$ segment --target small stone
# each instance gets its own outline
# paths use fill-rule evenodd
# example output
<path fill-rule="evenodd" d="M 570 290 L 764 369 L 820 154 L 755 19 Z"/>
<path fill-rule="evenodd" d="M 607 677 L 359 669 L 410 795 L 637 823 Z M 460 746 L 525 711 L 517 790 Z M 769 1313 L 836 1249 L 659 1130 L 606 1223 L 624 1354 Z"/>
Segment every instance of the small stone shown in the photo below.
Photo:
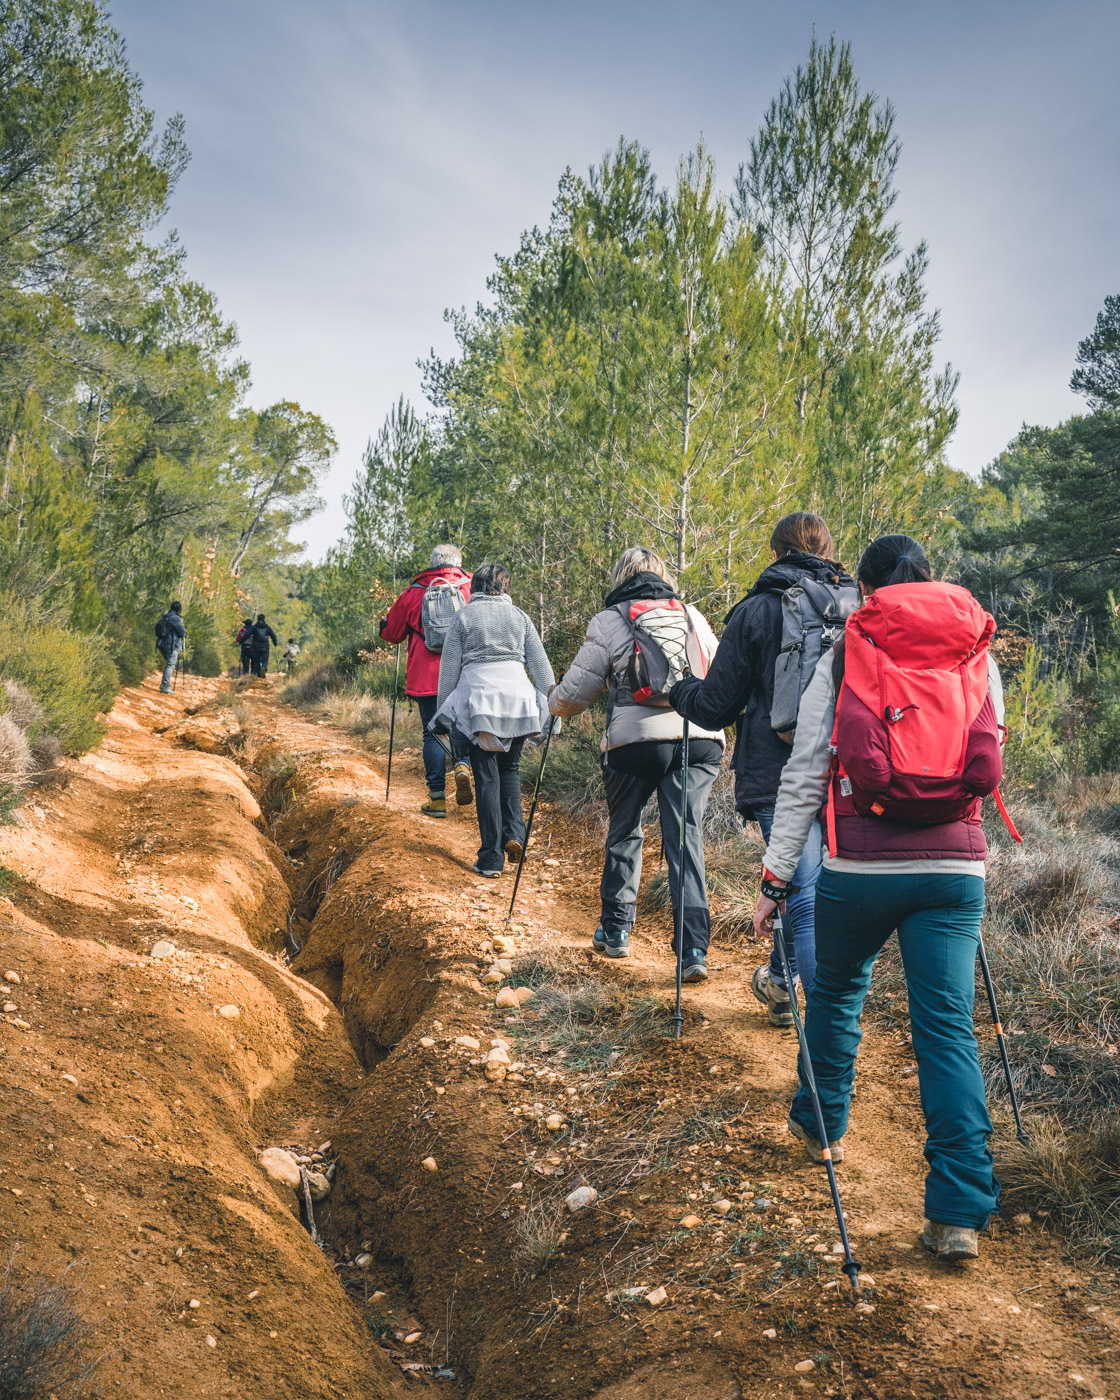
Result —
<path fill-rule="evenodd" d="M 438 1170 L 438 1165 L 435 1158 L 430 1156 L 422 1160 L 421 1165 L 424 1170 L 434 1173 Z"/>
<path fill-rule="evenodd" d="M 13 1018 L 10 1024 L 22 1030 L 29 1031 L 31 1028 L 30 1024 L 24 1020 L 19 1018 Z"/>
<path fill-rule="evenodd" d="M 718 1216 L 723 1217 L 727 1215 L 733 1208 L 733 1203 L 725 1197 L 712 1202 L 712 1209 Z"/>
<path fill-rule="evenodd" d="M 386 1294 L 384 1290 L 375 1290 L 370 1296 L 371 1301 L 376 1302 L 384 1298 Z"/>
<path fill-rule="evenodd" d="M 487 1063 L 496 1062 L 507 1066 L 510 1062 L 510 1059 L 507 1047 L 504 1043 L 498 1043 L 493 1045 L 487 1055 Z"/>
<path fill-rule="evenodd" d="M 875 1310 L 876 1305 L 869 1302 L 861 1302 L 856 1304 L 854 1311 L 858 1314 L 865 1315 L 871 1315 Z"/>
<path fill-rule="evenodd" d="M 355 1265 L 362 1270 L 368 1269 L 372 1263 L 373 1259 L 373 1255 L 367 1252 L 362 1252 L 357 1255 L 355 1259 Z"/>
<path fill-rule="evenodd" d="M 418 1341 L 422 1334 L 418 1329 L 407 1334 L 403 1339 L 406 1345 L 411 1345 Z"/>
<path fill-rule="evenodd" d="M 940 1305 L 933 1303 L 925 1303 L 923 1306 L 925 1310 L 932 1312 L 936 1312 L 940 1311 Z"/>
<path fill-rule="evenodd" d="M 216 1348 L 217 1342 L 213 1335 L 208 1334 L 206 1337 L 206 1345 L 211 1348 Z"/>
<path fill-rule="evenodd" d="M 511 959 L 506 957 L 498 957 L 494 959 L 492 966 L 497 970 L 508 976 L 512 973 L 513 967 Z"/>
<path fill-rule="evenodd" d="M 753 1204 L 753 1209 L 757 1212 L 764 1212 L 771 1208 L 772 1203 L 769 1198 L 757 1198 Z"/>
<path fill-rule="evenodd" d="M 14 1013 L 18 1008 L 16 1003 L 8 1001 L 3 1004 L 3 1011 L 6 1013 Z"/>
<path fill-rule="evenodd" d="M 659 1286 L 646 1293 L 644 1301 L 651 1307 L 657 1307 L 663 1304 L 668 1298 L 667 1290 L 663 1286 Z"/>
<path fill-rule="evenodd" d="M 428 1036 L 420 1038 L 419 1044 L 424 1048 L 429 1049 L 434 1047 L 436 1043 L 435 1038 Z"/>
<path fill-rule="evenodd" d="M 294 1189 L 298 1188 L 301 1180 L 299 1167 L 293 1155 L 284 1149 L 272 1146 L 260 1154 L 259 1163 L 271 1179 Z"/>
<path fill-rule="evenodd" d="M 776 1329 L 772 1328 L 767 1328 L 762 1333 L 763 1337 L 769 1340 L 776 1340 L 778 1335 Z"/>
<path fill-rule="evenodd" d="M 689 1230 L 693 1230 L 702 1223 L 700 1218 L 694 1214 L 687 1214 L 678 1222 L 682 1227 Z"/>
<path fill-rule="evenodd" d="M 565 1125 L 565 1121 L 560 1113 L 554 1112 L 548 1115 L 545 1121 L 545 1128 L 551 1131 L 557 1131 L 562 1129 Z"/>
<path fill-rule="evenodd" d="M 155 943 L 150 951 L 150 955 L 153 959 L 160 960 L 170 958 L 174 956 L 176 951 L 175 945 L 168 941 L 162 940 Z"/>
<path fill-rule="evenodd" d="M 191 1299 L 188 1303 L 188 1308 L 193 1309 L 197 1309 L 201 1307 L 201 1302 L 197 1299 Z"/>
<path fill-rule="evenodd" d="M 17 985 L 21 984 L 21 977 L 19 973 L 15 971 L 9 971 L 4 973 L 4 978 L 5 982 Z"/>
<path fill-rule="evenodd" d="M 523 1005 L 535 998 L 536 994 L 533 988 L 523 986 L 516 989 L 517 1006 Z"/>
<path fill-rule="evenodd" d="M 475 1037 L 468 1035 L 464 1035 L 456 1037 L 454 1043 L 463 1048 L 476 1051 L 480 1049 L 480 1042 Z"/>
<path fill-rule="evenodd" d="M 76 1087 L 79 1081 L 74 1075 L 67 1073 L 63 1073 L 60 1077 L 65 1081 L 70 1083 Z"/>
<path fill-rule="evenodd" d="M 501 972 L 498 968 L 491 966 L 481 976 L 479 980 L 484 984 L 498 984 L 505 980 L 505 974 Z"/>
<path fill-rule="evenodd" d="M 250 1301 L 254 1299 L 259 1296 L 259 1289 L 253 1289 L 247 1296 Z"/>
<path fill-rule="evenodd" d="M 1021 1308 L 1016 1305 L 1010 1305 L 1007 1310 L 1010 1315 L 1021 1315 Z"/>
<path fill-rule="evenodd" d="M 811 1359 L 805 1359 L 795 1364 L 794 1367 L 795 1372 L 804 1374 L 815 1370 L 817 1364 Z"/>
<path fill-rule="evenodd" d="M 1032 1222 L 1032 1218 L 1029 1213 L 1017 1213 L 1013 1218 L 1013 1224 L 1018 1227 L 1028 1227 Z"/>
<path fill-rule="evenodd" d="M 598 1191 L 594 1188 L 586 1185 L 575 1188 L 565 1199 L 565 1205 L 570 1213 L 575 1214 L 587 1209 L 594 1205 L 598 1198 Z"/>
<path fill-rule="evenodd" d="M 234 1019 L 240 1016 L 240 1008 L 235 1004 L 226 1004 L 217 1008 L 217 1014 L 227 1019 Z"/>
<path fill-rule="evenodd" d="M 515 941 L 510 935 L 494 935 L 491 941 L 494 953 L 500 956 L 505 955 L 505 956 L 512 955 L 516 950 L 516 945 Z"/>
<path fill-rule="evenodd" d="M 858 1284 L 861 1289 L 874 1289 L 876 1285 L 873 1277 L 865 1272 L 858 1275 Z"/>
<path fill-rule="evenodd" d="M 515 1009 L 520 1006 L 517 989 L 503 987 L 497 994 L 494 1005 L 498 1008 L 510 1008 Z"/>
<path fill-rule="evenodd" d="M 499 1060 L 493 1061 L 488 1060 L 485 1064 L 484 1069 L 485 1078 L 490 1082 L 501 1082 L 505 1080 L 507 1076 L 507 1065 L 503 1062 Z"/>
<path fill-rule="evenodd" d="M 308 1173 L 308 1185 L 312 1201 L 318 1202 L 326 1198 L 331 1192 L 331 1182 L 322 1172 L 312 1171 Z"/>

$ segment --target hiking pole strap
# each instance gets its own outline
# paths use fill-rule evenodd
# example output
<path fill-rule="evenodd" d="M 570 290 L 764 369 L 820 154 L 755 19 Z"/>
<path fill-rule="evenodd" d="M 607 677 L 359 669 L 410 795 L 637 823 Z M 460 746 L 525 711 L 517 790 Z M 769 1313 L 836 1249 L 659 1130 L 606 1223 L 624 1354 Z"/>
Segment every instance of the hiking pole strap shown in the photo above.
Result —
<path fill-rule="evenodd" d="M 517 868 L 509 909 L 506 918 L 507 925 L 511 920 L 526 857 L 541 788 L 544 772 L 555 724 L 555 715 L 550 715 L 549 722 L 535 784 L 526 831 Z"/>
<path fill-rule="evenodd" d="M 813 1105 L 821 1149 L 846 1262 L 841 1267 L 856 1292 L 860 1292 L 859 1275 L 862 1267 L 852 1254 L 833 1164 L 824 1117 L 808 1047 L 794 980 L 786 946 L 785 931 L 780 914 L 775 910 L 775 944 L 778 949 L 788 992 L 799 1048 L 799 1060 Z"/>
<path fill-rule="evenodd" d="M 1029 1143 L 1029 1136 L 1023 1127 L 1017 1096 L 1015 1091 L 1005 1037 L 996 1002 L 994 985 L 982 936 L 978 934 L 978 952 L 996 1036 L 998 1047 L 1006 1082 L 1016 1128 L 1016 1134 L 1019 1141 L 1024 1144 Z"/>
<path fill-rule="evenodd" d="M 687 782 L 688 778 L 690 726 L 687 717 L 683 722 L 681 756 L 681 806 L 679 816 L 679 840 L 675 928 L 676 938 L 676 970 L 675 1007 L 672 1024 L 674 1038 L 679 1038 L 683 1024 L 682 1001 L 684 942 L 684 881 L 686 853 L 687 803 Z"/>

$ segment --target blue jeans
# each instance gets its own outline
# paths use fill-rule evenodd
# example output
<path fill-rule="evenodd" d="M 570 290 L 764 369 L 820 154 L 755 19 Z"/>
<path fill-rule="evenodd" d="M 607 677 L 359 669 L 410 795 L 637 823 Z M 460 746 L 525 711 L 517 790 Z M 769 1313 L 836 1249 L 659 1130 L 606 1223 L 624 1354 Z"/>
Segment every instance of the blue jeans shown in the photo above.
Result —
<path fill-rule="evenodd" d="M 999 1189 L 987 1140 L 992 1131 L 972 1020 L 980 924 L 986 899 L 981 876 L 931 873 L 893 875 L 842 873 L 824 870 L 816 894 L 818 972 L 806 998 L 805 1029 L 829 1141 L 836 1141 L 846 1132 L 857 1051 L 861 1040 L 860 1018 L 875 959 L 895 928 L 906 977 L 913 1047 L 918 1066 L 920 1098 L 926 1126 L 925 1214 L 931 1221 L 981 1230 L 999 1207 Z M 812 1103 L 803 1078 L 789 1113 L 815 1140 L 819 1135 Z"/>
<path fill-rule="evenodd" d="M 160 688 L 162 693 L 169 693 L 180 653 L 181 647 L 177 646 L 169 652 L 163 653 L 165 657 L 165 663 Z"/>
<path fill-rule="evenodd" d="M 481 871 L 503 871 L 505 864 L 504 846 L 512 840 L 524 844 L 526 833 L 523 817 L 519 765 L 525 738 L 512 739 L 508 752 L 485 750 L 472 744 L 469 750 L 475 782 L 475 798 L 480 841 L 477 863 Z"/>
<path fill-rule="evenodd" d="M 819 821 L 814 821 L 800 859 L 792 878 L 799 891 L 787 901 L 785 916 L 781 921 L 785 932 L 787 954 L 793 975 L 799 978 L 806 992 L 814 979 L 816 965 L 814 909 L 817 883 L 822 869 L 822 835 Z M 765 841 L 769 841 L 775 812 L 755 809 L 755 817 Z M 779 952 L 775 942 L 770 961 L 771 976 L 782 986 L 785 981 Z"/>
<path fill-rule="evenodd" d="M 426 782 L 430 792 L 438 797 L 444 795 L 446 786 L 446 752 L 439 739 L 429 732 L 428 726 L 435 715 L 437 707 L 437 696 L 412 697 L 417 705 L 423 730 L 422 751 Z M 458 729 L 452 728 L 449 738 L 453 763 L 467 759 L 470 746 Z"/>

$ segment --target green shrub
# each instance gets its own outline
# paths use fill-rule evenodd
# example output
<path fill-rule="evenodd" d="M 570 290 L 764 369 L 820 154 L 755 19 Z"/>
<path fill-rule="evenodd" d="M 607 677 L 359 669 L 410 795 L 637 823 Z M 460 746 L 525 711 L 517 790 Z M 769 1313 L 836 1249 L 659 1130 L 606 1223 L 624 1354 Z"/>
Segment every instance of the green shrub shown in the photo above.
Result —
<path fill-rule="evenodd" d="M 1061 770 L 1064 756 L 1063 725 L 1070 701 L 1069 684 L 1054 671 L 1044 677 L 1039 650 L 1031 643 L 1026 646 L 1021 668 L 1008 682 L 1006 692 L 1006 712 L 1007 740 L 1004 752 L 1004 759 L 1009 781 L 1028 787 Z"/>
<path fill-rule="evenodd" d="M 102 729 L 97 717 L 107 712 L 119 687 L 119 676 L 105 639 L 100 634 L 82 634 L 41 614 L 33 603 L 0 595 L 0 678 L 22 682 L 44 709 L 46 728 L 56 735 L 64 751 L 73 755 L 85 752 L 100 740 Z"/>

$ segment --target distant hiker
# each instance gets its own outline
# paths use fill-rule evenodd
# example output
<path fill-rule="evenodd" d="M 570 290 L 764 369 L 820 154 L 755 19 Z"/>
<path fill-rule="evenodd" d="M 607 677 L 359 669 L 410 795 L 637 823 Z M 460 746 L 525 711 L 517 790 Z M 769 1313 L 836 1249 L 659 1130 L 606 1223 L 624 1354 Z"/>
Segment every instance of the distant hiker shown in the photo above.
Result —
<path fill-rule="evenodd" d="M 896 928 L 909 998 L 912 1040 L 927 1131 L 924 1246 L 946 1261 L 977 1256 L 977 1233 L 1000 1205 L 988 1139 L 991 1128 L 973 1023 L 974 980 L 984 896 L 986 844 L 980 816 L 981 798 L 996 789 L 1001 773 L 1002 686 L 988 646 L 996 624 L 965 588 L 932 581 L 923 546 L 905 535 L 888 535 L 867 546 L 856 573 L 863 602 L 847 622 L 844 639 L 818 664 L 802 702 L 792 754 L 784 767 L 767 850 L 754 927 L 768 932 L 777 901 L 786 899 L 814 819 L 826 807 L 827 846 L 816 894 L 817 969 L 806 998 L 805 1028 L 834 1162 L 842 1159 L 863 1005 L 875 959 Z M 813 1108 L 803 1080 L 790 1108 L 789 1127 L 814 1162 L 823 1160 Z"/>
<path fill-rule="evenodd" d="M 780 518 L 769 539 L 773 558 L 747 595 L 728 614 L 717 657 L 705 679 L 685 678 L 672 690 L 671 703 L 681 715 L 717 730 L 736 723 L 734 760 L 736 808 L 744 819 L 757 821 L 764 840 L 769 838 L 781 774 L 791 752 L 799 703 L 819 658 L 843 633 L 844 621 L 859 601 L 855 581 L 831 560 L 833 541 L 825 522 L 816 514 L 797 512 Z M 821 863 L 820 821 L 813 821 L 792 880 L 798 891 L 790 899 L 783 923 L 791 972 L 807 989 L 815 973 L 813 900 Z M 788 1028 L 794 1022 L 778 949 L 774 947 L 769 962 L 756 970 L 751 984 L 756 998 L 766 1006 L 771 1025 Z"/>
<path fill-rule="evenodd" d="M 491 879 L 501 875 L 507 857 L 515 863 L 520 859 L 525 838 L 519 774 L 520 757 L 526 738 L 539 734 L 547 720 L 546 692 L 554 681 L 553 670 L 532 620 L 512 603 L 510 573 L 499 563 L 486 563 L 471 578 L 469 603 L 457 616 L 446 634 L 440 663 L 437 713 L 467 736 L 475 784 L 480 846 L 474 872 Z"/>
<path fill-rule="evenodd" d="M 265 613 L 260 613 L 253 625 L 250 634 L 250 652 L 252 675 L 263 678 L 267 674 L 270 654 L 270 645 L 278 645 L 278 638 L 266 620 Z"/>
<path fill-rule="evenodd" d="M 295 661 L 298 657 L 301 648 L 294 638 L 288 638 L 283 655 L 283 659 L 286 665 L 288 674 L 291 674 Z"/>
<path fill-rule="evenodd" d="M 160 689 L 162 693 L 171 693 L 171 684 L 186 637 L 185 627 L 181 617 L 182 609 L 181 601 L 172 601 L 167 611 L 160 617 L 155 626 L 155 634 L 156 646 L 164 658 L 164 666 Z"/>
<path fill-rule="evenodd" d="M 239 648 L 241 675 L 250 673 L 251 665 L 252 631 L 253 623 L 252 618 L 245 618 L 242 623 L 236 635 L 235 641 Z"/>
<path fill-rule="evenodd" d="M 650 797 L 657 795 L 674 912 L 683 898 L 684 934 L 683 981 L 704 981 L 710 925 L 702 836 L 703 814 L 723 757 L 724 737 L 720 727 L 692 726 L 690 737 L 684 875 L 680 872 L 682 718 L 662 700 L 652 705 L 637 677 L 635 617 L 642 617 L 635 605 L 678 599 L 676 584 L 664 562 L 651 550 L 638 546 L 626 550 L 616 564 L 603 609 L 590 620 L 584 642 L 566 674 L 550 694 L 551 712 L 568 717 L 585 711 L 607 690 L 607 727 L 601 742 L 601 765 L 608 806 L 609 824 L 601 886 L 601 921 L 593 936 L 593 947 L 611 957 L 628 957 L 630 931 L 635 919 L 643 850 L 642 813 Z M 717 642 L 706 619 L 689 604 L 684 610 L 707 666 L 717 651 Z"/>
<path fill-rule="evenodd" d="M 469 597 L 471 575 L 462 569 L 462 554 L 454 544 L 440 544 L 431 551 L 429 568 L 420 572 L 395 601 L 378 629 L 382 640 L 395 644 L 407 639 L 405 694 L 416 702 L 423 730 L 423 759 L 429 795 L 420 810 L 429 817 L 446 817 L 446 753 L 438 738 L 428 730 L 437 708 L 441 651 L 450 625 Z M 457 804 L 468 806 L 473 799 L 468 746 L 463 736 L 452 730 L 450 739 Z"/>

